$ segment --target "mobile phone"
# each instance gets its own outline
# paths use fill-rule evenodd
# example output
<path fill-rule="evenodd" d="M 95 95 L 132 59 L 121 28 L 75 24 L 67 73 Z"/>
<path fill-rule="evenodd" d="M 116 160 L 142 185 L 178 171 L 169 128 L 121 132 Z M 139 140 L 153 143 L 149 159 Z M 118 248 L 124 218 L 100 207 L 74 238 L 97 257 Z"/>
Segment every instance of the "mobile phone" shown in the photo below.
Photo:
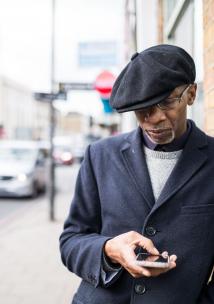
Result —
<path fill-rule="evenodd" d="M 169 257 L 168 255 L 164 255 L 164 256 L 160 254 L 158 255 L 152 255 L 149 253 L 140 253 L 137 255 L 136 262 L 139 266 L 151 268 L 168 268 L 169 266 Z"/>

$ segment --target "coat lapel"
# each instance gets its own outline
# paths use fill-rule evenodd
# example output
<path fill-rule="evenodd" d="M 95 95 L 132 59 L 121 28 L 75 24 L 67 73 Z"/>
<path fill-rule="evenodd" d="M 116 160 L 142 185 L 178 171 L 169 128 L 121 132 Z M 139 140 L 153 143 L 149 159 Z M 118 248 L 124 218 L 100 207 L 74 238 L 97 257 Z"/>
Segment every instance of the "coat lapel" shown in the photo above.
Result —
<path fill-rule="evenodd" d="M 144 155 L 142 139 L 141 130 L 139 127 L 134 133 L 131 133 L 127 139 L 127 142 L 123 146 L 121 150 L 122 157 L 126 168 L 133 182 L 138 190 L 143 196 L 150 208 L 154 205 L 155 202 L 152 187 L 148 170 L 146 162 Z"/>
<path fill-rule="evenodd" d="M 155 210 L 163 204 L 173 195 L 187 183 L 190 179 L 202 166 L 207 160 L 207 156 L 201 148 L 207 145 L 207 140 L 206 135 L 197 128 L 193 122 L 192 125 L 192 130 L 190 136 L 186 145 L 178 162 L 173 170 L 164 187 L 153 209 L 153 211 Z"/>

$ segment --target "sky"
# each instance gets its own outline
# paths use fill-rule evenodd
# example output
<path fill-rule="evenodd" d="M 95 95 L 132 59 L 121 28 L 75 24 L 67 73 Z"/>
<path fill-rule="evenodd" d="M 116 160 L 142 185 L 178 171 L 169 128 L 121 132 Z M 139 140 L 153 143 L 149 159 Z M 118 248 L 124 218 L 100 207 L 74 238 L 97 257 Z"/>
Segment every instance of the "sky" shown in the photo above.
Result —
<path fill-rule="evenodd" d="M 16 82 L 29 88 L 36 89 L 47 90 L 50 85 L 50 22 L 51 18 L 50 1 L 44 0 L 45 1 L 39 0 L 35 1 L 29 0 L 21 0 L 17 1 L 13 0 L 0 0 L 0 74 Z"/>
<path fill-rule="evenodd" d="M 89 0 L 55 0 L 55 13 L 54 76 L 55 83 L 62 82 L 93 82 L 99 73 L 106 68 L 116 74 L 118 74 L 124 64 L 123 59 L 124 35 L 124 0 Z M 51 18 L 52 0 L 0 0 L 0 75 L 9 79 L 33 91 L 48 92 L 51 90 L 51 58 L 52 54 L 51 43 Z M 96 42 L 101 43 L 112 42 L 115 46 L 114 52 L 117 64 L 113 66 L 80 66 L 78 62 L 81 42 L 90 48 L 89 52 L 96 52 Z M 93 113 L 102 111 L 102 107 L 98 95 L 90 93 L 88 96 L 90 103 L 85 104 L 84 108 L 90 105 L 89 111 Z M 70 106 L 76 109 L 82 99 L 87 99 L 86 94 L 81 95 L 73 92 Z M 85 55 L 84 47 L 82 50 Z"/>
<path fill-rule="evenodd" d="M 0 73 L 31 88 L 38 90 L 45 90 L 49 89 L 50 81 L 51 48 L 51 0 L 0 0 Z M 77 65 L 78 42 L 117 41 L 119 46 L 118 57 L 120 57 L 122 42 L 123 44 L 123 0 L 111 0 L 107 1 L 103 0 L 56 0 L 55 45 L 55 81 L 72 81 L 90 80 L 91 76 L 95 77 L 99 72 L 99 68 L 80 69 Z"/>

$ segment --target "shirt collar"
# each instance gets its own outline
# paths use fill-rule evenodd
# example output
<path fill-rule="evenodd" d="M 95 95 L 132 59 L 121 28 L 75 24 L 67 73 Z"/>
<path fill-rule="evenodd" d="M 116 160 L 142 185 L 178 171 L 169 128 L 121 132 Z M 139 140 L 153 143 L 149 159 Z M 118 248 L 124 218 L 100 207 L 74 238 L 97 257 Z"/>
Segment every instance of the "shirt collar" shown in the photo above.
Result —
<path fill-rule="evenodd" d="M 160 145 L 152 142 L 144 131 L 142 132 L 143 136 L 143 141 L 146 147 L 152 150 L 157 150 L 161 151 L 170 152 L 177 151 L 183 149 L 189 135 L 191 131 L 191 124 L 189 120 L 187 120 L 187 129 L 179 138 L 175 139 L 171 142 L 167 144 Z"/>

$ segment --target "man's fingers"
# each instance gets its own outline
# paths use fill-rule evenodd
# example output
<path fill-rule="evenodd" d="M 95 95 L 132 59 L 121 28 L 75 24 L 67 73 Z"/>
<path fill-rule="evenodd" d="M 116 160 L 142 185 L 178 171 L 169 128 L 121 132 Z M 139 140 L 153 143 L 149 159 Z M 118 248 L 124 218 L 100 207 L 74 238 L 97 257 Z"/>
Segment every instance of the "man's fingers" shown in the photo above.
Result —
<path fill-rule="evenodd" d="M 107 241 L 104 248 L 106 255 L 113 261 L 115 261 L 123 266 L 133 277 L 138 278 L 144 276 L 146 277 L 157 276 L 167 271 L 176 267 L 176 261 L 177 257 L 175 255 L 171 255 L 169 258 L 170 263 L 168 268 L 150 268 L 144 267 L 137 265 L 136 261 L 135 248 L 139 246 L 152 255 L 160 255 L 159 252 L 151 240 L 134 231 L 129 232 L 125 233 Z M 168 257 L 168 253 L 164 251 L 161 255 L 164 257 Z M 157 257 L 152 257 L 148 258 L 152 261 L 156 261 Z"/>
<path fill-rule="evenodd" d="M 152 276 L 151 275 L 150 271 L 146 268 L 141 266 L 136 265 L 135 263 L 128 264 L 126 268 L 127 270 L 133 277 L 138 278 L 143 276 L 148 277 Z"/>
<path fill-rule="evenodd" d="M 163 253 L 161 254 L 163 258 L 168 258 L 168 252 L 167 251 L 163 251 L 165 252 L 161 252 Z"/>
<path fill-rule="evenodd" d="M 169 257 L 171 263 L 172 262 L 176 262 L 177 258 L 177 256 L 176 255 L 172 255 Z"/>
<path fill-rule="evenodd" d="M 136 240 L 132 243 L 133 245 L 142 247 L 144 249 L 148 252 L 154 255 L 160 254 L 159 253 L 159 251 L 155 247 L 152 241 L 149 239 L 142 236 L 142 237 Z"/>
<path fill-rule="evenodd" d="M 130 273 L 133 277 L 138 278 L 143 276 L 148 277 L 155 277 L 167 272 L 172 269 L 176 267 L 176 259 L 177 259 L 176 255 L 171 255 L 169 259 L 170 261 L 169 267 L 165 268 L 149 268 L 136 265 L 134 260 L 133 262 L 133 260 L 125 265 L 126 270 Z"/>
<path fill-rule="evenodd" d="M 129 267 L 135 266 L 136 262 L 136 256 L 134 252 L 134 251 L 131 250 L 127 250 L 122 254 L 121 259 L 122 265 L 126 267 L 126 268 Z"/>
<path fill-rule="evenodd" d="M 150 268 L 149 271 L 149 275 L 147 276 L 154 277 L 155 277 L 165 273 L 172 269 L 176 267 L 176 265 L 169 264 L 171 265 L 167 268 Z"/>
<path fill-rule="evenodd" d="M 146 268 L 142 269 L 142 275 L 148 277 L 155 277 L 167 272 L 172 269 L 176 267 L 176 263 L 177 257 L 176 255 L 171 255 L 169 258 L 169 267 L 165 268 L 147 268 L 146 270 L 148 271 L 145 271 L 145 269 Z"/>

